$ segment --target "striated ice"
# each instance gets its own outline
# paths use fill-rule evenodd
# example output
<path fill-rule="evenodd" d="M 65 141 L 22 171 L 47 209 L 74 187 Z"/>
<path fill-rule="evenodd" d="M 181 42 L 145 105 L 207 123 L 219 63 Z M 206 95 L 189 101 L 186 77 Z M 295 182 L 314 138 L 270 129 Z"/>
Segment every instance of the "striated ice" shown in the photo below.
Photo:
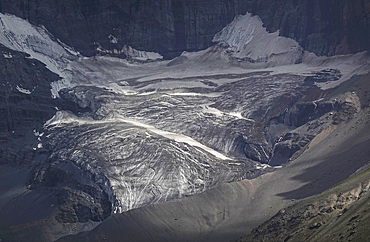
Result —
<path fill-rule="evenodd" d="M 140 127 L 169 139 L 173 140 L 177 142 L 186 143 L 192 146 L 200 148 L 205 151 L 210 153 L 218 158 L 225 160 L 230 160 L 232 159 L 198 142 L 191 138 L 184 135 L 174 133 L 160 130 L 150 125 L 145 124 L 137 121 L 137 120 L 125 118 L 118 114 L 115 115 L 102 120 L 80 119 L 71 114 L 62 111 L 58 111 L 56 115 L 45 123 L 45 126 L 49 126 L 65 124 L 69 123 L 78 125 L 89 124 L 102 124 L 107 123 L 122 122 L 131 124 Z"/>

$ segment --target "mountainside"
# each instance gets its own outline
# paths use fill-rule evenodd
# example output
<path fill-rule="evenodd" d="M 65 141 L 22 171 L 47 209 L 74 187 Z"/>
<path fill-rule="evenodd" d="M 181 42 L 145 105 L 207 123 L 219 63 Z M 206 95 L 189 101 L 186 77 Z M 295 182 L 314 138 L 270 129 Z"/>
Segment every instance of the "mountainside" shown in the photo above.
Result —
<path fill-rule="evenodd" d="M 91 241 L 107 240 L 116 241 L 226 241 L 239 238 L 297 200 L 305 199 L 318 194 L 344 180 L 368 163 L 370 90 L 369 85 L 370 56 L 367 50 L 367 1 L 338 1 L 339 6 L 329 1 L 154 1 L 41 1 L 0 1 L 0 115 L 0 240 L 8 241 Z"/>
<path fill-rule="evenodd" d="M 111 216 L 97 227 L 91 231 L 63 238 L 58 241 L 222 241 L 235 241 L 249 233 L 255 227 L 251 234 L 239 241 L 301 241 L 306 239 L 310 241 L 330 241 L 334 238 L 344 241 L 360 241 L 367 240 L 369 234 L 368 221 L 369 171 L 370 117 L 369 75 L 357 77 L 327 92 L 328 97 L 337 98 L 339 93 L 356 93 L 361 99 L 361 109 L 349 120 L 338 125 L 330 119 L 323 125 L 325 129 L 312 141 L 308 149 L 300 156 L 282 168 L 254 179 L 225 184 L 209 191 L 186 198 L 150 206 Z M 268 221 L 256 229 L 257 226 L 267 220 Z M 331 187 L 342 181 L 338 186 Z M 343 181 L 344 177 L 349 179 Z"/>
<path fill-rule="evenodd" d="M 42 1 L 24 0 L 20 1 L 0 0 L 0 12 L 13 14 L 28 20 L 32 23 L 44 25 L 54 36 L 69 45 L 74 47 L 83 54 L 89 56 L 100 52 L 98 48 L 121 51 L 125 44 L 140 50 L 152 51 L 160 53 L 166 58 L 172 58 L 178 55 L 183 51 L 195 51 L 208 48 L 212 45 L 213 36 L 218 32 L 238 14 L 244 14 L 248 12 L 259 15 L 269 31 L 273 32 L 280 30 L 281 35 L 297 40 L 303 48 L 319 55 L 325 55 L 348 54 L 370 49 L 369 41 L 370 25 L 370 0 L 359 1 L 343 0 L 338 1 L 326 0 L 291 0 L 287 1 L 275 0 L 216 0 L 212 1 L 198 0 L 185 1 L 179 0 L 144 1 L 140 0 L 122 1 L 114 1 L 100 0 L 90 1 L 82 0 Z"/>

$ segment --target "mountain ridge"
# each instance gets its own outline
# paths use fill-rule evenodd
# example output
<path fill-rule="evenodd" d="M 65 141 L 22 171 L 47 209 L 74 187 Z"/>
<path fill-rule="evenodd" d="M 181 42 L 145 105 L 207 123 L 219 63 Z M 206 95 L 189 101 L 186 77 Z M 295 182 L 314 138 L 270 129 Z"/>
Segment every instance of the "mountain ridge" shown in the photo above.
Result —
<path fill-rule="evenodd" d="M 121 50 L 125 44 L 139 50 L 158 52 L 167 59 L 178 56 L 183 51 L 196 51 L 208 48 L 212 45 L 212 38 L 218 32 L 237 15 L 249 12 L 260 16 L 268 31 L 275 32 L 279 30 L 281 35 L 287 37 L 295 39 L 305 49 L 318 55 L 325 55 L 329 56 L 361 52 L 370 49 L 368 42 L 369 24 L 370 0 L 358 1 L 343 0 L 334 2 L 330 0 L 317 1 L 301 0 L 290 1 L 272 0 L 254 0 L 250 1 L 234 0 L 195 1 L 175 0 L 151 1 L 95 1 L 65 0 L 56 2 L 24 0 L 16 2 L 8 0 L 1 0 L 0 5 L 0 12 L 13 14 L 28 20 L 32 23 L 38 25 L 43 25 L 56 37 L 67 44 L 74 47 L 83 54 L 89 56 L 99 53 L 96 49 L 100 46 L 108 50 Z M 362 38 L 364 33 L 366 37 Z"/>

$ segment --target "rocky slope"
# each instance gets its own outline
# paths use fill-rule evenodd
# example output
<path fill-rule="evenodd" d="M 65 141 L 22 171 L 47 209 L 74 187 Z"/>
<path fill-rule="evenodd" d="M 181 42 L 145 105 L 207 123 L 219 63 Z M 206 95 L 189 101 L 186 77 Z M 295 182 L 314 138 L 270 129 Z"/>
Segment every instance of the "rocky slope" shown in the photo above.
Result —
<path fill-rule="evenodd" d="M 367 167 L 364 171 L 352 176 L 336 186 L 321 194 L 302 201 L 295 205 L 281 210 L 272 218 L 254 230 L 247 236 L 237 241 L 241 242 L 254 241 L 347 241 L 365 241 L 370 237 L 370 232 L 368 228 L 369 220 L 368 212 L 370 203 L 369 192 L 370 181 L 369 168 Z"/>
<path fill-rule="evenodd" d="M 366 241 L 370 236 L 368 227 L 369 221 L 368 211 L 369 207 L 369 169 L 365 169 L 367 170 L 348 179 L 344 182 L 325 192 L 312 198 L 308 199 L 288 208 L 280 210 L 278 214 L 254 230 L 247 236 L 237 241 L 243 242 L 250 241 Z"/>
<path fill-rule="evenodd" d="M 248 12 L 259 15 L 269 31 L 274 32 L 280 30 L 281 35 L 297 40 L 303 48 L 320 55 L 347 54 L 370 49 L 368 41 L 370 30 L 369 20 L 370 4 L 369 0 L 361 1 L 342 0 L 334 2 L 330 0 L 317 1 L 303 0 L 294 1 L 262 0 L 243 1 L 239 0 L 190 1 L 178 0 L 146 1 L 137 0 L 125 1 L 99 1 L 65 0 L 56 2 L 44 0 L 40 1 L 24 0 L 20 1 L 2 0 L 0 4 L 0 11 L 4 13 L 11 13 L 28 20 L 35 24 L 43 24 L 56 37 L 69 45 L 74 47 L 85 55 L 92 55 L 97 53 L 97 47 L 112 50 L 121 50 L 126 44 L 140 50 L 159 52 L 166 58 L 171 58 L 178 55 L 184 50 L 193 51 L 204 49 L 212 45 L 212 38 L 218 32 L 238 14 L 244 14 Z M 121 56 L 126 55 L 120 51 Z"/>

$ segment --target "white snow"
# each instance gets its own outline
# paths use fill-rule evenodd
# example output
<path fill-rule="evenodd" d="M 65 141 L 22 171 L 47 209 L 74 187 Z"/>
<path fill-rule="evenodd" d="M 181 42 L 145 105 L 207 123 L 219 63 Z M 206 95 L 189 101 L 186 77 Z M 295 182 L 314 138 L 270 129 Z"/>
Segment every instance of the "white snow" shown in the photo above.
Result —
<path fill-rule="evenodd" d="M 126 46 L 126 45 L 122 48 L 122 52 L 131 57 L 132 59 L 137 60 L 144 61 L 151 60 L 155 61 L 156 60 L 162 60 L 163 58 L 164 57 L 159 54 L 154 52 L 149 52 L 137 50 L 129 46 Z"/>
<path fill-rule="evenodd" d="M 30 91 L 21 87 L 20 88 L 17 84 L 16 89 L 20 92 L 25 94 L 29 94 L 28 95 L 32 93 L 32 91 Z"/>
<path fill-rule="evenodd" d="M 3 53 L 4 58 L 9 59 L 13 58 L 12 54 L 10 53 Z"/>
<path fill-rule="evenodd" d="M 256 170 L 257 169 L 261 169 L 263 170 L 269 168 L 273 167 L 271 166 L 267 164 L 259 164 L 255 165 Z M 272 166 L 274 167 L 272 168 L 279 169 L 283 167 L 281 166 Z"/>
<path fill-rule="evenodd" d="M 12 15 L 0 13 L 0 43 L 10 49 L 22 52 L 29 54 L 33 58 L 43 62 L 49 70 L 57 74 L 61 77 L 66 77 L 66 73 L 64 71 L 68 66 L 68 61 L 77 56 L 72 52 L 72 48 L 62 45 L 51 39 L 51 34 L 42 26 L 38 27 L 32 25 L 27 21 Z M 61 89 L 53 89 L 53 95 L 58 96 L 57 92 Z M 60 84 L 54 84 L 52 88 L 61 88 Z"/>
<path fill-rule="evenodd" d="M 222 46 L 226 47 L 228 51 L 232 52 L 232 56 L 239 58 L 249 58 L 257 62 L 276 62 L 280 65 L 284 64 L 293 64 L 298 60 L 302 53 L 302 50 L 297 42 L 292 39 L 279 36 L 279 32 L 269 33 L 263 26 L 263 24 L 259 16 L 253 16 L 249 13 L 236 16 L 232 23 L 231 23 L 213 37 L 213 42 L 218 43 Z"/>
<path fill-rule="evenodd" d="M 36 130 L 33 130 L 35 136 L 37 137 L 41 137 L 45 134 L 44 133 L 40 133 Z"/>
<path fill-rule="evenodd" d="M 213 103 L 209 104 L 202 105 L 202 111 L 205 113 L 209 113 L 214 115 L 217 117 L 221 117 L 225 115 L 228 116 L 234 117 L 238 119 L 243 119 L 251 122 L 255 122 L 254 120 L 246 118 L 241 115 L 241 112 L 224 112 L 217 109 L 209 106 L 213 104 Z"/>
<path fill-rule="evenodd" d="M 168 93 L 168 95 L 175 96 L 195 96 L 212 97 L 218 97 L 222 95 L 222 92 L 212 93 L 193 93 L 185 92 L 183 93 Z"/>
<path fill-rule="evenodd" d="M 113 35 L 109 35 L 108 38 L 110 41 L 110 43 L 117 44 L 118 43 L 118 39 L 114 36 Z"/>
<path fill-rule="evenodd" d="M 96 50 L 100 53 L 103 54 L 117 55 L 124 54 L 132 60 L 141 62 L 154 61 L 158 61 L 163 60 L 163 56 L 158 53 L 154 52 L 150 52 L 146 51 L 138 50 L 135 49 L 130 46 L 124 45 L 122 49 L 112 49 L 114 50 L 105 49 L 100 45 L 99 44 Z M 108 39 L 109 37 L 111 43 L 118 43 L 118 39 L 112 35 L 108 36 Z"/>
<path fill-rule="evenodd" d="M 241 112 L 232 112 L 228 113 L 225 113 L 231 116 L 233 116 L 239 119 L 242 119 L 247 120 L 253 122 L 254 122 L 254 120 L 246 118 L 244 118 L 241 114 Z"/>

